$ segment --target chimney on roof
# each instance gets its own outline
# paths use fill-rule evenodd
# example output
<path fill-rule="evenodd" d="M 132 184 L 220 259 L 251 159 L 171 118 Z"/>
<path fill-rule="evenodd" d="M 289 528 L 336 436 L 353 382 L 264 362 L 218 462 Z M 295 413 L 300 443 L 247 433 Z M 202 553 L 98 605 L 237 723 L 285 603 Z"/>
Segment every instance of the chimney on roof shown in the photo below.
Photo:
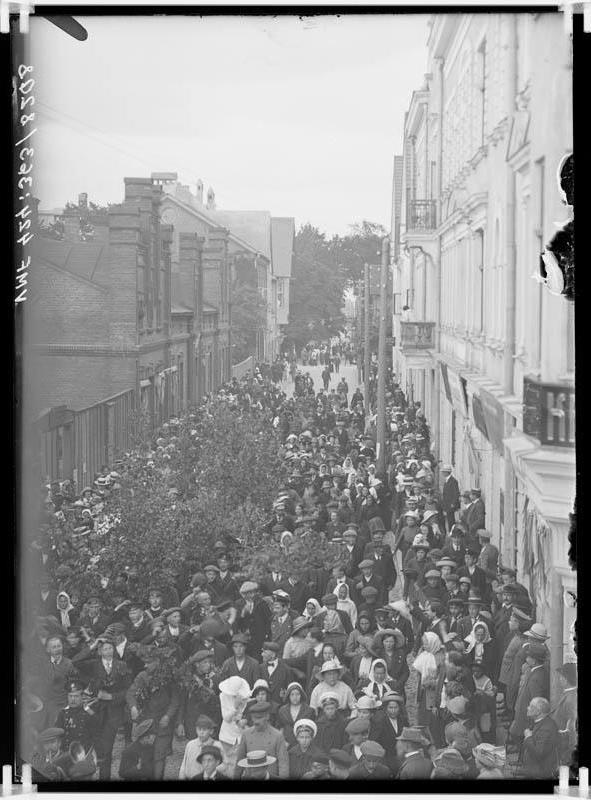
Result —
<path fill-rule="evenodd" d="M 216 208 L 215 193 L 212 187 L 209 187 L 207 194 L 207 203 L 206 208 L 209 210 L 215 210 Z"/>
<path fill-rule="evenodd" d="M 204 189 L 203 182 L 199 178 L 196 184 L 196 200 L 199 205 L 203 205 L 203 193 Z"/>

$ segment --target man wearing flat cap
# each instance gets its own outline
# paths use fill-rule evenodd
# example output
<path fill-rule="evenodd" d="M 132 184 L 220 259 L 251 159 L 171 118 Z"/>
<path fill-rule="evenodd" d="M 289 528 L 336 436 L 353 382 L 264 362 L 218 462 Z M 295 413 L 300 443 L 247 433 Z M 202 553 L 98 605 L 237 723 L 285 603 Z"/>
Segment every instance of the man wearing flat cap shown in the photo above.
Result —
<path fill-rule="evenodd" d="M 251 751 L 262 751 L 276 760 L 269 768 L 270 776 L 284 778 L 289 778 L 289 760 L 287 746 L 282 732 L 271 726 L 270 721 L 271 704 L 267 702 L 258 702 L 250 707 L 250 715 L 252 722 L 252 726 L 245 729 L 237 749 L 236 756 L 237 762 L 241 762 Z M 238 766 L 234 778 L 242 778 L 242 768 Z"/>
<path fill-rule="evenodd" d="M 368 739 L 359 746 L 362 753 L 362 758 L 360 762 L 351 769 L 349 777 L 352 780 L 383 780 L 391 777 L 390 769 L 384 764 L 385 750 L 378 742 Z"/>
<path fill-rule="evenodd" d="M 343 750 L 352 758 L 353 765 L 357 765 L 361 762 L 363 755 L 361 749 L 362 743 L 368 739 L 370 730 L 370 720 L 362 717 L 355 717 L 349 721 L 345 728 L 345 732 L 349 740 L 347 744 L 343 746 Z"/>
<path fill-rule="evenodd" d="M 64 730 L 57 727 L 50 727 L 38 733 L 37 738 L 37 747 L 31 758 L 31 763 L 34 781 L 38 782 L 51 781 L 62 781 L 67 778 L 66 769 L 71 760 L 68 752 L 63 749 L 62 744 Z"/>
<path fill-rule="evenodd" d="M 360 575 L 357 577 L 355 585 L 357 603 L 363 602 L 362 595 L 363 588 L 372 587 L 378 591 L 377 599 L 378 605 L 387 602 L 387 598 L 383 581 L 376 572 L 374 568 L 374 562 L 370 559 L 363 559 L 359 564 Z"/>
<path fill-rule="evenodd" d="M 220 670 L 219 680 L 220 682 L 230 677 L 235 676 L 243 678 L 252 687 L 257 679 L 260 675 L 260 665 L 258 661 L 246 653 L 248 641 L 246 634 L 234 634 L 231 640 L 230 645 L 233 655 L 228 658 L 223 664 Z"/>

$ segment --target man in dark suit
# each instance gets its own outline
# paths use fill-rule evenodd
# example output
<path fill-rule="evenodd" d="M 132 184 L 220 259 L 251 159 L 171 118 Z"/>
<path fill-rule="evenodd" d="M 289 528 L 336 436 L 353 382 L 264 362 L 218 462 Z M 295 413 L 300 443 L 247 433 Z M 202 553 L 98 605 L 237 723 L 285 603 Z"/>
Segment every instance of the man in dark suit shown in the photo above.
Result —
<path fill-rule="evenodd" d="M 451 531 L 450 538 L 451 542 L 442 549 L 442 556 L 452 559 L 457 565 L 458 569 L 465 567 L 465 555 L 466 549 L 464 543 L 464 537 L 462 529 L 458 526 L 454 526 Z"/>
<path fill-rule="evenodd" d="M 221 666 L 219 677 L 219 682 L 236 675 L 246 680 L 252 688 L 255 682 L 260 676 L 260 665 L 258 661 L 246 654 L 247 639 L 244 634 L 236 634 L 231 641 L 231 646 L 233 653 Z"/>
<path fill-rule="evenodd" d="M 509 729 L 509 734 L 514 741 L 518 741 L 523 736 L 527 726 L 528 711 L 530 703 L 534 698 L 549 698 L 549 669 L 547 661 L 547 648 L 541 643 L 529 641 L 525 647 L 526 657 L 526 663 L 530 666 L 530 670 L 526 677 L 523 685 L 519 690 L 515 704 L 514 719 Z"/>
<path fill-rule="evenodd" d="M 469 547 L 466 550 L 464 557 L 464 566 L 460 567 L 457 573 L 459 578 L 464 577 L 468 577 L 471 582 L 471 588 L 475 593 L 479 595 L 484 599 L 488 599 L 490 589 L 486 574 L 481 568 L 476 565 L 479 553 L 477 548 Z"/>
<path fill-rule="evenodd" d="M 393 692 L 382 696 L 382 709 L 377 712 L 372 722 L 371 737 L 381 745 L 385 751 L 384 763 L 389 767 L 392 775 L 396 775 L 401 765 L 401 761 L 397 753 L 397 740 L 408 721 L 404 703 L 404 698 L 398 694 Z"/>
<path fill-rule="evenodd" d="M 262 654 L 262 663 L 260 666 L 260 673 L 259 677 L 267 681 L 269 688 L 269 697 L 270 701 L 275 702 L 281 705 L 284 701 L 286 687 L 296 679 L 294 671 L 279 657 L 280 649 L 277 643 L 273 641 L 263 643 Z"/>
<path fill-rule="evenodd" d="M 113 748 L 118 729 L 122 726 L 125 720 L 125 711 L 126 693 L 132 682 L 131 674 L 126 663 L 115 655 L 115 646 L 113 637 L 106 636 L 101 638 L 97 646 L 98 658 L 93 658 L 85 665 L 85 673 L 89 679 L 89 690 L 97 702 L 92 706 L 95 713 L 97 734 L 95 741 L 100 780 L 110 780 Z M 84 666 L 80 662 L 79 666 L 81 673 Z"/>
<path fill-rule="evenodd" d="M 357 579 L 355 584 L 356 596 L 356 600 L 357 604 L 361 604 L 364 599 L 361 593 L 363 589 L 370 587 L 370 586 L 377 590 L 378 593 L 376 602 L 380 605 L 388 600 L 384 585 L 382 578 L 378 575 L 374 567 L 374 561 L 369 559 L 363 559 L 359 564 L 360 575 Z"/>
<path fill-rule="evenodd" d="M 309 598 L 309 589 L 306 582 L 302 581 L 302 573 L 298 570 L 291 570 L 287 580 L 279 588 L 288 594 L 291 600 L 291 609 L 299 615 L 303 612 L 306 603 Z"/>
<path fill-rule="evenodd" d="M 230 564 L 226 552 L 219 552 L 216 559 L 217 565 L 219 569 L 218 580 L 220 588 L 222 600 L 226 600 L 237 601 L 240 596 L 238 586 L 230 571 Z"/>
<path fill-rule="evenodd" d="M 375 574 L 381 578 L 386 592 L 394 586 L 397 576 L 394 564 L 393 555 L 390 547 L 382 542 L 374 542 L 367 545 L 363 557 L 373 561 Z"/>
<path fill-rule="evenodd" d="M 416 727 L 405 727 L 399 737 L 397 737 L 397 755 L 401 762 L 400 768 L 396 776 L 397 779 L 430 779 L 433 768 L 432 761 L 424 756 L 424 749 L 429 743 L 427 739 L 423 736 L 421 730 Z"/>
<path fill-rule="evenodd" d="M 271 561 L 269 564 L 270 569 L 266 576 L 260 581 L 260 590 L 263 597 L 269 597 L 273 595 L 273 592 L 282 587 L 287 579 L 286 574 L 281 569 L 281 565 L 276 561 Z"/>
<path fill-rule="evenodd" d="M 443 478 L 442 495 L 442 505 L 447 525 L 448 532 L 450 531 L 455 521 L 455 513 L 460 507 L 460 493 L 457 479 L 452 475 L 452 465 L 445 465 L 440 468 L 440 474 Z"/>
<path fill-rule="evenodd" d="M 345 566 L 345 570 L 347 577 L 352 579 L 358 574 L 358 566 L 363 557 L 363 546 L 359 541 L 358 532 L 352 527 L 346 529 L 343 533 L 344 544 L 342 554 L 342 559 Z M 326 591 L 333 591 L 328 586 Z"/>
<path fill-rule="evenodd" d="M 471 503 L 467 510 L 466 517 L 466 522 L 468 529 L 468 535 L 477 541 L 477 531 L 481 529 L 485 528 L 485 506 L 481 496 L 481 489 L 472 488 L 470 492 Z"/>
<path fill-rule="evenodd" d="M 246 581 L 240 586 L 240 591 L 243 601 L 238 604 L 237 615 L 237 628 L 248 635 L 248 652 L 252 657 L 259 658 L 263 642 L 269 638 L 272 613 L 270 608 L 266 601 L 258 596 L 258 585 L 252 581 Z"/>
<path fill-rule="evenodd" d="M 558 770 L 559 760 L 559 744 L 560 738 L 557 724 L 550 715 L 551 707 L 547 699 L 543 697 L 533 697 L 527 708 L 527 716 L 531 721 L 531 727 L 525 729 L 523 734 L 524 738 L 521 750 L 521 765 L 525 777 L 535 779 L 554 779 Z"/>

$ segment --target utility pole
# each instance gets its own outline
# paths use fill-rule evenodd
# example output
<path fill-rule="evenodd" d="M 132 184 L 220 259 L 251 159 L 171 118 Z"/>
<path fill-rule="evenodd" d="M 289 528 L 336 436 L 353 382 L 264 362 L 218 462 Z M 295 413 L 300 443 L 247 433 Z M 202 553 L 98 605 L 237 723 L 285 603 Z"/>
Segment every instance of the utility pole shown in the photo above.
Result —
<path fill-rule="evenodd" d="M 361 350 L 363 316 L 362 280 L 358 280 L 356 285 L 357 309 L 357 323 L 356 338 L 357 356 L 356 360 L 357 368 L 357 384 L 360 385 L 362 381 Z"/>
<path fill-rule="evenodd" d="M 376 471 L 381 476 L 385 474 L 386 451 L 386 404 L 385 400 L 386 378 L 386 331 L 387 297 L 389 254 L 389 238 L 385 237 L 382 242 L 380 288 L 380 306 L 379 329 L 377 403 L 377 455 Z"/>
<path fill-rule="evenodd" d="M 369 272 L 369 265 L 366 261 L 364 265 L 364 305 L 365 323 L 364 346 L 364 401 L 366 421 L 370 414 L 369 393 L 370 357 L 370 295 Z"/>

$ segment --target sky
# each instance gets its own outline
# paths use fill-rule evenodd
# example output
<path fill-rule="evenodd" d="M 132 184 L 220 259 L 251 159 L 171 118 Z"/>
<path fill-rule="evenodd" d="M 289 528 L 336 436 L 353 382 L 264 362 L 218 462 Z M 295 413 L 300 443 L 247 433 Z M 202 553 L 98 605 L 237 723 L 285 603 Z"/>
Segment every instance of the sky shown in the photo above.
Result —
<path fill-rule="evenodd" d="M 124 176 L 149 176 L 152 171 L 177 171 L 180 180 L 194 187 L 199 178 L 214 189 L 219 209 L 268 210 L 275 216 L 294 216 L 297 226 L 309 222 L 330 235 L 346 233 L 350 224 L 366 219 L 390 227 L 393 157 L 401 152 L 404 117 L 413 91 L 421 87 L 426 69 L 427 15 L 337 15 L 316 17 L 199 17 L 179 16 L 129 17 L 76 17 L 89 33 L 86 42 L 76 41 L 41 17 L 31 17 L 31 60 L 36 76 L 35 193 L 43 210 L 62 206 L 84 192 L 97 204 L 122 202 Z"/>

